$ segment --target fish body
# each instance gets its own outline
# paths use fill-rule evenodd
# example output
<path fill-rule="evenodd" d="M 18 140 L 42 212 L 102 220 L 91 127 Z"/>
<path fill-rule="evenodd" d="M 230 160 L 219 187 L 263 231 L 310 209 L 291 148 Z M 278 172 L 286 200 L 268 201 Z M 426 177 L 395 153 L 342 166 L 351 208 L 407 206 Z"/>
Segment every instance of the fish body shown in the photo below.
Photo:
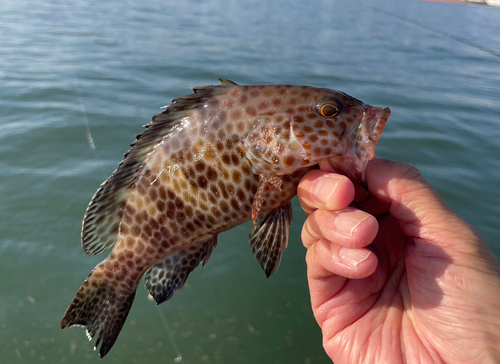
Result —
<path fill-rule="evenodd" d="M 114 245 L 110 255 L 94 268 L 68 308 L 61 323 L 62 328 L 74 325 L 86 326 L 89 339 L 98 333 L 96 347 L 100 344 L 101 358 L 110 350 L 122 328 L 131 306 L 141 277 L 145 277 L 146 287 L 158 304 L 169 299 L 182 288 L 190 273 L 201 263 L 206 264 L 217 241 L 217 234 L 252 219 L 255 227 L 249 235 L 252 251 L 268 277 L 276 271 L 288 242 L 288 231 L 292 216 L 290 201 L 295 195 L 299 179 L 325 157 L 341 172 L 355 179 L 361 179 L 367 161 L 373 157 L 375 146 L 390 114 L 390 110 L 370 106 L 341 92 L 308 86 L 276 85 L 240 86 L 228 80 L 221 80 L 221 85 L 195 88 L 193 94 L 176 99 L 161 113 L 154 117 L 144 133 L 139 134 L 117 169 L 95 194 L 86 212 L 82 230 L 82 244 L 86 254 L 95 255 Z"/>

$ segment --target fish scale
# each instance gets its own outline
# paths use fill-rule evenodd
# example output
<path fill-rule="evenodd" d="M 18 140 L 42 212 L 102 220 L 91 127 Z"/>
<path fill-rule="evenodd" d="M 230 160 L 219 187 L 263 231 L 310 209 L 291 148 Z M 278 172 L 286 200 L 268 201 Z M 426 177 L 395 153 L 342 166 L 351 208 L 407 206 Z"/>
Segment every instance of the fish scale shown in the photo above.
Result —
<path fill-rule="evenodd" d="M 138 136 L 117 169 L 95 194 L 87 210 L 82 227 L 82 244 L 85 252 L 92 255 L 100 253 L 114 245 L 113 250 L 89 275 L 64 315 L 61 326 L 84 325 L 90 339 L 97 334 L 96 348 L 100 343 L 101 358 L 110 350 L 123 326 L 134 299 L 137 286 L 143 276 L 148 290 L 158 304 L 169 299 L 182 288 L 189 275 L 202 261 L 205 266 L 217 242 L 217 234 L 252 219 L 255 225 L 249 236 L 252 251 L 268 277 L 276 271 L 288 242 L 289 227 L 292 217 L 290 200 L 294 197 L 301 177 L 326 157 L 338 171 L 356 180 L 361 179 L 367 161 L 373 157 L 374 150 L 390 112 L 388 108 L 383 109 L 367 105 L 343 93 L 327 89 L 306 86 L 276 85 L 240 86 L 231 81 L 221 79 L 221 85 L 195 88 L 193 94 L 176 99 L 148 125 L 146 131 Z"/>

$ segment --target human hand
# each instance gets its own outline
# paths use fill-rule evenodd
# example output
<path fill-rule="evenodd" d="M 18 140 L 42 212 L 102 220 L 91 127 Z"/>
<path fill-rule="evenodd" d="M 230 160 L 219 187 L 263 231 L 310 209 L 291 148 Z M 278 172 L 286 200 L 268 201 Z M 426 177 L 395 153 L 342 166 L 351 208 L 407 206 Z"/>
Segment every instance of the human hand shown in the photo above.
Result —
<path fill-rule="evenodd" d="M 320 165 L 321 170 L 314 170 L 305 175 L 298 187 L 299 202 L 308 216 L 302 231 L 302 239 L 307 251 L 308 278 L 313 312 L 322 330 L 324 348 L 335 364 L 348 363 L 487 363 L 500 362 L 500 263 L 476 231 L 447 205 L 413 166 L 376 158 L 368 163 L 366 174 L 368 192 L 360 186 L 355 186 L 347 177 L 334 173 L 330 165 L 323 161 Z"/>

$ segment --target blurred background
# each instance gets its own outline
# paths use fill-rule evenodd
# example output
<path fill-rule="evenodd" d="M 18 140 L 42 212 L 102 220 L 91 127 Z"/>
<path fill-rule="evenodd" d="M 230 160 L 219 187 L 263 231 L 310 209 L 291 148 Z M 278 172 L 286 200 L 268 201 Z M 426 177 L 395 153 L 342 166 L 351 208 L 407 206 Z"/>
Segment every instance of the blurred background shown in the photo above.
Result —
<path fill-rule="evenodd" d="M 375 3 L 367 0 L 272 0 L 261 2 L 246 0 L 121 1 L 75 0 L 1 0 L 0 5 L 0 362 L 5 363 L 87 363 L 99 361 L 82 328 L 58 329 L 61 317 L 88 273 L 105 256 L 87 257 L 80 247 L 81 220 L 90 199 L 102 181 L 111 174 L 144 124 L 173 98 L 190 93 L 190 87 L 217 83 L 218 76 L 243 84 L 280 83 L 304 84 L 338 89 L 375 106 L 391 107 L 392 114 L 377 148 L 377 155 L 414 164 L 458 213 L 473 224 L 495 252 L 500 256 L 500 8 L 404 0 L 381 0 Z M 157 308 L 140 285 L 134 305 L 118 341 L 102 363 L 173 363 L 181 354 L 183 363 L 216 363 L 305 364 L 330 362 L 322 348 L 320 331 L 311 313 L 306 279 L 305 252 L 299 237 L 304 215 L 294 199 L 295 220 L 291 228 L 291 240 L 278 272 L 268 281 L 250 250 L 247 237 L 252 225 L 246 224 L 221 235 L 208 265 L 193 272 L 186 287 L 177 296 Z"/>

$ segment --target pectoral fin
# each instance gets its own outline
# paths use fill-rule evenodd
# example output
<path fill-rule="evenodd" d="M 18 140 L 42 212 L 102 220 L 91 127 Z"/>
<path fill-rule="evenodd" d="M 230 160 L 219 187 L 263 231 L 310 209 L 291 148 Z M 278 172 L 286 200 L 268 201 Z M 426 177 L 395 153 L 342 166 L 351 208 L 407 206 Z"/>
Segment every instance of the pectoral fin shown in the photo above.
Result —
<path fill-rule="evenodd" d="M 256 223 L 256 228 L 249 235 L 251 248 L 253 253 L 268 277 L 270 277 L 278 268 L 282 259 L 282 255 L 288 244 L 289 234 L 289 226 L 292 220 L 292 210 L 291 203 L 289 202 L 273 210 L 268 214 L 259 216 Z"/>
<path fill-rule="evenodd" d="M 281 191 L 282 179 L 276 176 L 261 174 L 260 177 L 260 185 L 254 197 L 252 208 L 252 218 L 254 225 L 254 229 L 257 229 L 257 218 L 259 215 L 260 210 L 267 195 L 268 191 L 272 188 L 274 188 Z"/>
<path fill-rule="evenodd" d="M 205 266 L 210 256 L 213 249 L 217 243 L 217 236 L 215 235 L 210 240 L 203 244 L 196 244 L 174 254 L 170 255 L 150 268 L 145 274 L 145 287 L 159 304 L 169 299 L 183 287 L 189 275 L 199 264 L 203 259 L 203 266 Z"/>

